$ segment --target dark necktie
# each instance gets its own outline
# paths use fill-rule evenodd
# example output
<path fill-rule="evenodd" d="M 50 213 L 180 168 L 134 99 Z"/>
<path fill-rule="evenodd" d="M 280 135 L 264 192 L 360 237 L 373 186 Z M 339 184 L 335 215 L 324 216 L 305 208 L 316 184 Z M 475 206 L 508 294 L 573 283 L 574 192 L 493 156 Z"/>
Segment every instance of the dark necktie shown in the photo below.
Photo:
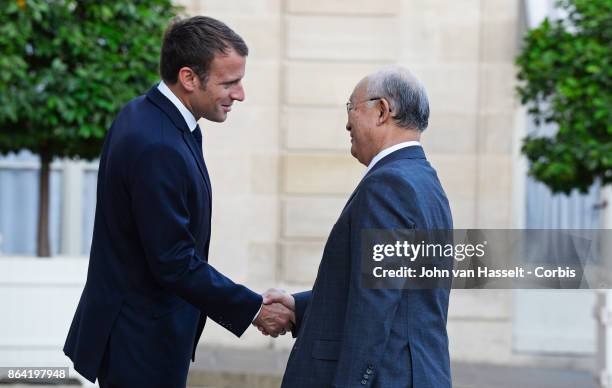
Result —
<path fill-rule="evenodd" d="M 192 132 L 192 133 L 196 140 L 200 148 L 200 151 L 202 151 L 203 141 L 202 133 L 198 124 L 197 124 L 195 129 Z"/>
<path fill-rule="evenodd" d="M 200 162 L 204 162 L 203 157 L 203 150 L 202 148 L 203 144 L 203 140 L 202 133 L 198 124 L 196 127 L 192 132 L 193 135 L 199 147 L 199 153 L 201 158 L 202 158 Z M 211 189 L 210 186 L 210 182 L 208 173 L 205 162 L 203 164 L 203 172 L 205 176 L 205 181 L 208 187 L 210 193 Z"/>

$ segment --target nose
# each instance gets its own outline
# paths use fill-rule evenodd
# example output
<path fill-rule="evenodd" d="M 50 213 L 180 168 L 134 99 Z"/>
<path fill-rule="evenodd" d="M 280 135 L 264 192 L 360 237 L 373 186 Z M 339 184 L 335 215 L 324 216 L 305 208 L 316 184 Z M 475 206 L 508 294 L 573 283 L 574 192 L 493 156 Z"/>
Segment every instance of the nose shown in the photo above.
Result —
<path fill-rule="evenodd" d="M 229 97 L 233 100 L 241 101 L 242 102 L 245 98 L 245 94 L 244 89 L 241 83 L 239 83 L 231 92 Z"/>
<path fill-rule="evenodd" d="M 351 126 L 349 122 L 347 122 L 345 127 L 347 131 L 351 132 L 349 131 L 351 131 Z"/>

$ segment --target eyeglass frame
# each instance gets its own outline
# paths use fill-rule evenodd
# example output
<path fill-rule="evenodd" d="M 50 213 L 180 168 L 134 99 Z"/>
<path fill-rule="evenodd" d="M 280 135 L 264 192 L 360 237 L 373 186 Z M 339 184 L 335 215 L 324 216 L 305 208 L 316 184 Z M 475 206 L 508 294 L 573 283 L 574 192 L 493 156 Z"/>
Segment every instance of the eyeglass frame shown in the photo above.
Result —
<path fill-rule="evenodd" d="M 372 98 L 355 103 L 354 103 L 349 100 L 349 101 L 345 103 L 346 107 L 347 115 L 352 109 L 353 111 L 354 107 L 365 102 L 367 102 L 379 100 L 383 99 L 385 97 L 374 97 Z M 391 111 L 391 109 L 388 110 Z"/>

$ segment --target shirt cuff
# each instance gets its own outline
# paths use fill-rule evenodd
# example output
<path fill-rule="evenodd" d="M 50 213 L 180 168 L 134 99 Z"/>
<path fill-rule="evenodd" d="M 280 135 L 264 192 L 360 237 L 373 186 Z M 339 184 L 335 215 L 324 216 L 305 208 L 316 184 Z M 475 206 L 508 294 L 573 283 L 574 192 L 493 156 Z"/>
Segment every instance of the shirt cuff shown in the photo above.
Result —
<path fill-rule="evenodd" d="M 252 320 L 253 323 L 259 314 L 263 306 L 263 302 L 262 304 L 254 316 Z"/>

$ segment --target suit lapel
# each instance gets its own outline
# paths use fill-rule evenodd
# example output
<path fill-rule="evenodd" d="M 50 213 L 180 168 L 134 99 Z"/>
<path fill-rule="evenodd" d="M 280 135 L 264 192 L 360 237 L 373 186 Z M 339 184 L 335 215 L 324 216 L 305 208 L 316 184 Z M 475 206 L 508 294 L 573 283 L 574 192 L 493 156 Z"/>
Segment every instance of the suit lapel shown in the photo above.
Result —
<path fill-rule="evenodd" d="M 212 192 L 210 180 L 208 172 L 203 158 L 203 154 L 196 141 L 194 137 L 189 131 L 183 133 L 183 138 L 190 150 L 197 164 L 201 174 L 204 180 L 205 184 L 211 198 L 210 205 L 212 202 Z"/>
<path fill-rule="evenodd" d="M 202 150 L 197 145 L 194 137 L 189 130 L 185 121 L 176 106 L 161 93 L 155 84 L 149 91 L 146 96 L 161 110 L 166 114 L 178 130 L 182 132 L 183 138 L 195 160 L 211 199 L 210 204 L 212 201 L 212 193 L 209 175 L 203 158 Z"/>
<path fill-rule="evenodd" d="M 358 192 L 361 186 L 365 179 L 375 171 L 381 168 L 385 165 L 393 161 L 401 159 L 426 159 L 424 152 L 421 146 L 409 146 L 395 151 L 378 161 L 374 167 L 364 176 L 350 196 L 343 209 L 341 215 L 349 205 L 355 196 Z"/>

